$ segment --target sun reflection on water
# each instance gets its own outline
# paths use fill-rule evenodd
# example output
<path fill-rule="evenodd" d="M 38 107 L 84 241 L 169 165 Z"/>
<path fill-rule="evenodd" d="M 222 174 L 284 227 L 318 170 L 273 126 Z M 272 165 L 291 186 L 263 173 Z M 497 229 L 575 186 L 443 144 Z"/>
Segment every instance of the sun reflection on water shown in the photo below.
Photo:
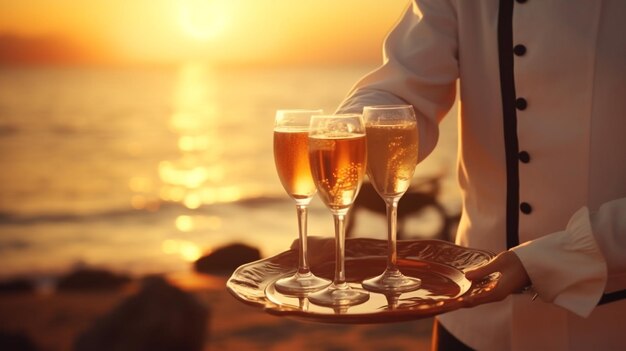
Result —
<path fill-rule="evenodd" d="M 196 209 L 204 205 L 234 201 L 241 199 L 241 191 L 237 186 L 223 184 L 226 174 L 223 162 L 223 148 L 220 130 L 219 109 L 214 72 L 207 65 L 196 63 L 190 63 L 180 67 L 174 98 L 174 111 L 171 115 L 169 126 L 172 131 L 178 135 L 178 148 L 182 156 L 177 160 L 163 160 L 159 165 L 158 170 L 159 176 L 163 184 L 160 194 L 162 200 L 179 202 L 190 209 Z"/>
<path fill-rule="evenodd" d="M 209 173 L 206 167 L 199 165 L 191 165 L 187 167 L 167 161 L 164 161 L 159 164 L 159 175 L 162 181 L 167 184 L 178 185 L 190 189 L 196 189 L 203 185 L 209 178 Z"/>
<path fill-rule="evenodd" d="M 168 239 L 163 241 L 161 245 L 161 249 L 165 254 L 170 255 L 179 255 L 183 260 L 191 262 L 196 260 L 202 255 L 202 251 L 199 246 L 192 242 L 184 240 L 172 239 Z"/>
<path fill-rule="evenodd" d="M 188 152 L 199 151 L 206 151 L 211 145 L 211 141 L 208 137 L 204 136 L 192 136 L 186 135 L 180 137 L 178 143 L 178 148 L 182 151 Z"/>
<path fill-rule="evenodd" d="M 233 179 L 228 177 L 223 134 L 224 122 L 220 118 L 221 114 L 217 96 L 218 90 L 216 78 L 210 67 L 202 64 L 189 63 L 180 67 L 173 97 L 173 109 L 168 124 L 169 130 L 176 135 L 176 145 L 179 155 L 174 158 L 163 159 L 159 162 L 157 172 L 161 184 L 157 192 L 162 201 L 179 203 L 192 211 L 203 206 L 217 203 L 237 201 L 243 196 L 242 191 L 237 184 L 232 184 Z M 180 215 L 175 218 L 174 225 L 176 229 L 183 238 L 170 238 L 163 241 L 160 247 L 163 253 L 180 257 L 183 261 L 193 261 L 199 258 L 206 250 L 190 240 L 187 236 L 193 233 L 219 230 L 222 226 L 222 220 L 219 216 L 202 214 L 204 215 Z M 146 180 L 138 177 L 129 181 L 129 188 L 138 193 L 142 193 L 154 186 Z"/>
<path fill-rule="evenodd" d="M 181 215 L 176 218 L 175 223 L 177 229 L 183 232 L 188 232 L 193 231 L 195 227 L 193 217 L 186 215 Z"/>

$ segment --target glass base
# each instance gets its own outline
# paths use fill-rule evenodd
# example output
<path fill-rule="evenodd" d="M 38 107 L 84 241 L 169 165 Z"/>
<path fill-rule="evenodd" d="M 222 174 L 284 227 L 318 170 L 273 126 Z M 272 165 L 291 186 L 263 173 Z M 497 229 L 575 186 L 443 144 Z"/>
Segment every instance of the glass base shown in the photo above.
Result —
<path fill-rule="evenodd" d="M 339 287 L 334 284 L 325 289 L 316 293 L 309 295 L 308 298 L 310 302 L 321 306 L 334 307 L 340 307 L 351 306 L 361 304 L 369 300 L 369 293 L 363 290 L 351 288 L 347 284 Z"/>
<path fill-rule="evenodd" d="M 275 287 L 278 292 L 285 294 L 290 294 L 295 295 L 308 293 L 320 290 L 330 285 L 331 281 L 316 276 L 309 272 L 306 274 L 297 273 L 291 276 L 279 279 L 275 283 Z"/>
<path fill-rule="evenodd" d="M 386 270 L 381 275 L 362 281 L 362 287 L 370 291 L 382 293 L 391 292 L 407 292 L 417 290 L 421 285 L 421 281 L 419 278 L 409 277 L 404 275 L 398 270 L 392 271 Z"/>

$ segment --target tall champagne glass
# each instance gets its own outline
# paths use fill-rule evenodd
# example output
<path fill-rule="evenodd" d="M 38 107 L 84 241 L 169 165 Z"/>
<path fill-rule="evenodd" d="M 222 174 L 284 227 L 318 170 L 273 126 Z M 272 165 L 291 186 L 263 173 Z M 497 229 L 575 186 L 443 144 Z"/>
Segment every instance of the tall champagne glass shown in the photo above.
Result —
<path fill-rule="evenodd" d="M 284 188 L 291 198 L 295 199 L 299 229 L 299 255 L 297 271 L 294 275 L 280 279 L 275 284 L 276 289 L 283 293 L 296 295 L 319 290 L 330 284 L 330 281 L 316 276 L 310 271 L 307 256 L 307 207 L 316 192 L 316 188 L 312 178 L 308 155 L 308 134 L 311 116 L 322 114 L 322 110 L 278 110 L 275 117 L 274 136 L 274 156 L 277 172 Z"/>
<path fill-rule="evenodd" d="M 366 125 L 368 154 L 368 163 L 367 172 L 369 179 L 377 192 L 386 203 L 388 227 L 388 254 L 386 270 L 380 275 L 362 282 L 363 287 L 368 290 L 378 292 L 405 292 L 417 289 L 421 283 L 420 279 L 403 275 L 397 265 L 396 235 L 397 231 L 397 207 L 400 199 L 408 189 L 416 167 L 418 158 L 418 139 L 417 124 L 412 105 L 385 105 L 364 107 L 363 116 Z"/>
<path fill-rule="evenodd" d="M 366 171 L 367 150 L 366 145 L 365 127 L 361 115 L 352 114 L 347 115 L 312 116 L 309 134 L 309 157 L 314 181 L 320 197 L 331 212 L 334 218 L 336 247 L 335 252 L 335 273 L 333 283 L 323 290 L 309 295 L 310 302 L 323 306 L 342 307 L 363 303 L 369 299 L 369 292 L 356 288 L 351 288 L 346 281 L 345 264 L 345 218 L 359 190 Z"/>

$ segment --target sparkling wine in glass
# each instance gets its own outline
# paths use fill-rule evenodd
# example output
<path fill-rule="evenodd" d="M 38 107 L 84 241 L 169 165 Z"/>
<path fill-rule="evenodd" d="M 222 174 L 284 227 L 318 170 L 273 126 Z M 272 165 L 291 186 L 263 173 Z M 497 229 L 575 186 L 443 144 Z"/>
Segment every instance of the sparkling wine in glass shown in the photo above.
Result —
<path fill-rule="evenodd" d="M 377 192 L 386 203 L 386 207 L 388 227 L 388 255 L 386 269 L 381 275 L 365 280 L 361 283 L 365 289 L 376 292 L 405 292 L 415 290 L 420 286 L 421 280 L 417 278 L 403 275 L 397 265 L 396 235 L 397 231 L 397 209 L 399 200 L 408 189 L 418 161 L 418 139 L 417 124 L 413 108 L 409 105 L 366 106 L 363 111 L 363 116 L 366 126 L 368 154 L 368 161 L 367 173 L 370 181 Z"/>
<path fill-rule="evenodd" d="M 308 264 L 307 241 L 307 208 L 312 198 L 316 192 L 316 188 L 312 178 L 308 154 L 308 135 L 311 116 L 323 114 L 322 110 L 278 110 L 275 117 L 274 136 L 274 156 L 277 172 L 283 187 L 296 204 L 299 230 L 299 255 L 297 271 L 294 275 L 277 280 L 275 284 L 277 291 L 287 294 L 298 295 L 322 289 L 330 284 L 329 280 L 317 277 L 312 273 Z"/>
<path fill-rule="evenodd" d="M 360 289 L 350 287 L 346 281 L 345 264 L 345 218 L 352 204 L 358 193 L 366 172 L 367 150 L 365 128 L 361 115 L 352 114 L 346 115 L 312 116 L 308 142 L 309 158 L 314 181 L 320 197 L 333 215 L 335 228 L 335 273 L 333 283 L 323 290 L 309 295 L 309 300 L 314 304 L 336 308 L 349 306 L 363 303 L 369 299 L 369 293 Z"/>

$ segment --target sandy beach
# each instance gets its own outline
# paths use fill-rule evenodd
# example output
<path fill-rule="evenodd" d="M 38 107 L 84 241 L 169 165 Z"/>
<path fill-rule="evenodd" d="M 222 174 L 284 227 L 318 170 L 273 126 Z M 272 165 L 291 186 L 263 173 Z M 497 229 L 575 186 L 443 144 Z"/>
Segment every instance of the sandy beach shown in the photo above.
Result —
<path fill-rule="evenodd" d="M 226 278 L 194 274 L 167 277 L 169 282 L 192 295 L 202 305 L 208 308 L 209 317 L 205 332 L 204 350 L 396 350 L 429 350 L 432 319 L 387 324 L 351 325 L 321 324 L 273 316 L 238 301 L 225 290 Z M 38 350 L 54 351 L 72 350 L 77 337 L 121 303 L 138 292 L 140 283 L 134 281 L 118 291 L 98 292 L 57 292 L 49 294 L 16 293 L 4 294 L 0 297 L 0 332 L 9 335 L 21 334 L 31 340 Z"/>

